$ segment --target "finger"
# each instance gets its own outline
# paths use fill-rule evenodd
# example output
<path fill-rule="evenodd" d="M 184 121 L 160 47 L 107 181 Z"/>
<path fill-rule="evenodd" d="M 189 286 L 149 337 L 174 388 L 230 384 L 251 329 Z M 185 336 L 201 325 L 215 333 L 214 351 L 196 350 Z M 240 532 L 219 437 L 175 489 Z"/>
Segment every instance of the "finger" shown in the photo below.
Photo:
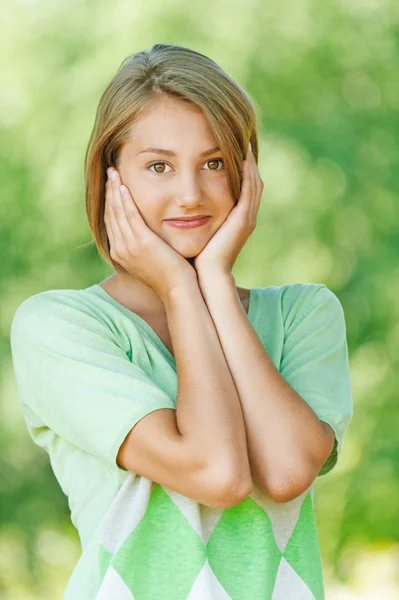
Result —
<path fill-rule="evenodd" d="M 121 237 L 126 247 L 131 243 L 134 236 L 133 226 L 133 220 L 130 216 L 130 221 L 127 217 L 125 207 L 125 201 L 121 198 L 126 196 L 126 192 L 122 195 L 120 188 L 121 182 L 120 177 L 117 171 L 113 171 L 116 173 L 116 177 L 112 182 L 112 198 L 113 202 L 112 207 L 112 211 L 120 232 Z"/>
<path fill-rule="evenodd" d="M 254 160 L 255 176 L 257 183 L 257 197 L 256 208 L 256 212 L 258 212 L 262 196 L 264 185 L 264 183 L 260 175 L 259 169 L 257 164 Z"/>
<path fill-rule="evenodd" d="M 251 154 L 252 162 L 254 169 L 256 188 L 257 194 L 263 187 L 263 182 L 260 176 L 259 169 L 259 168 L 256 162 L 253 152 Z"/>
<path fill-rule="evenodd" d="M 257 167 L 255 158 L 253 153 L 251 149 L 250 153 L 250 157 L 249 160 L 252 179 L 254 196 L 256 196 L 258 188 L 257 181 L 256 173 Z"/>
<path fill-rule="evenodd" d="M 112 181 L 114 196 L 116 202 L 115 207 L 123 209 L 122 215 L 124 219 L 128 218 L 128 222 L 133 232 L 134 232 L 134 228 L 138 229 L 137 233 L 140 233 L 139 227 L 145 223 L 134 200 L 131 195 L 127 186 L 122 183 L 119 173 L 115 170 L 116 178 Z M 120 213 L 116 210 L 117 215 Z"/>
<path fill-rule="evenodd" d="M 127 186 L 123 185 L 123 192 L 120 188 L 120 193 L 122 202 L 124 207 L 125 216 L 133 232 L 133 233 L 140 234 L 143 230 L 143 226 L 147 226 Z"/>
<path fill-rule="evenodd" d="M 255 223 L 259 207 L 260 199 L 260 192 L 259 179 L 260 179 L 255 158 L 252 152 L 250 152 L 249 163 L 250 161 L 250 168 L 252 180 L 252 186 L 253 194 L 251 199 L 250 212 L 250 219 Z"/>
<path fill-rule="evenodd" d="M 120 231 L 112 210 L 112 192 L 111 183 L 108 179 L 106 183 L 105 203 L 104 216 L 104 220 L 106 227 L 107 233 L 111 247 L 115 250 L 117 241 L 121 235 Z"/>
<path fill-rule="evenodd" d="M 242 178 L 241 183 L 240 194 L 235 206 L 238 206 L 237 210 L 240 212 L 244 207 L 245 210 L 249 202 L 250 188 L 250 179 L 248 173 L 248 168 L 247 161 L 243 159 L 242 166 Z"/>
<path fill-rule="evenodd" d="M 249 147 L 248 148 L 247 157 L 246 161 L 248 164 L 248 175 L 250 182 L 250 195 L 248 199 L 248 215 L 249 221 L 252 221 L 254 217 L 254 203 L 256 192 L 256 186 L 254 176 L 254 171 L 253 164 L 254 158 L 252 153 Z"/>
<path fill-rule="evenodd" d="M 243 172 L 243 179 L 246 185 L 243 195 L 245 199 L 245 203 L 248 209 L 249 209 L 251 201 L 252 195 L 252 189 L 253 185 L 251 173 L 251 168 L 250 161 L 251 159 L 249 145 L 247 151 L 247 152 L 243 167 L 244 167 Z"/>

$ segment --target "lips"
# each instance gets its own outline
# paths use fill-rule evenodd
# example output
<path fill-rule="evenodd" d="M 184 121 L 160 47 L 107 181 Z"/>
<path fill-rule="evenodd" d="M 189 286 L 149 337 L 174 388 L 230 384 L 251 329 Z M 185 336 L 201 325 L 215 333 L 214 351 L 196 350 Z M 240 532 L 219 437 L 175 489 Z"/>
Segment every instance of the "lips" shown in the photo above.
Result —
<path fill-rule="evenodd" d="M 172 221 L 182 221 L 197 220 L 208 217 L 208 215 L 196 215 L 192 216 L 184 216 L 168 219 L 165 220 Z"/>
<path fill-rule="evenodd" d="M 166 224 L 167 223 L 175 227 L 182 228 L 190 228 L 195 227 L 206 224 L 209 220 L 211 216 L 204 216 L 204 217 L 192 219 L 188 219 L 182 220 L 181 219 L 175 220 L 166 220 Z"/>

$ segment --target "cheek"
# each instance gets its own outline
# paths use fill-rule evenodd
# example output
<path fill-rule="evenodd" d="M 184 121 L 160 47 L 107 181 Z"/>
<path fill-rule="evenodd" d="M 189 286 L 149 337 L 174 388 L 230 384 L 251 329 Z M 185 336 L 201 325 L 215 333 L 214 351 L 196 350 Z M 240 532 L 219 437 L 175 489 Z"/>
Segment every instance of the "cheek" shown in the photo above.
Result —
<path fill-rule="evenodd" d="M 131 193 L 137 197 L 138 201 L 144 202 L 150 206 L 155 206 L 160 203 L 165 196 L 167 196 L 168 190 L 167 185 L 159 180 L 158 181 L 154 178 L 151 178 L 148 174 L 139 173 L 135 174 L 130 172 L 127 178 L 127 184 Z"/>
<path fill-rule="evenodd" d="M 123 183 L 127 186 L 132 197 L 135 201 L 137 205 L 140 209 L 142 205 L 147 204 L 151 204 L 151 197 L 155 195 L 151 185 L 149 185 L 145 178 L 141 177 L 139 173 L 129 170 L 124 174 L 122 171 L 120 172 Z"/>
<path fill-rule="evenodd" d="M 230 196 L 230 190 L 228 180 L 225 175 L 220 174 L 220 176 L 209 177 L 209 181 L 208 179 L 205 184 L 208 187 L 209 191 L 213 191 L 220 194 L 223 194 L 224 198 Z"/>
<path fill-rule="evenodd" d="M 223 181 L 220 181 L 217 192 L 221 200 L 221 204 L 226 208 L 230 208 L 237 203 L 231 192 L 230 187 L 226 178 L 224 178 Z"/>

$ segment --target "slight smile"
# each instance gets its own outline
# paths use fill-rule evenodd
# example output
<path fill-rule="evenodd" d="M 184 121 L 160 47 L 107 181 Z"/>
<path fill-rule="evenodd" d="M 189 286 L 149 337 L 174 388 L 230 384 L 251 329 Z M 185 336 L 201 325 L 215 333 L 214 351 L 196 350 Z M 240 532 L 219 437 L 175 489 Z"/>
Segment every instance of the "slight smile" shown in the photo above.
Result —
<path fill-rule="evenodd" d="M 179 228 L 191 228 L 203 225 L 207 223 L 210 219 L 210 216 L 206 216 L 199 219 L 189 220 L 167 220 L 165 221 L 166 223 Z"/>

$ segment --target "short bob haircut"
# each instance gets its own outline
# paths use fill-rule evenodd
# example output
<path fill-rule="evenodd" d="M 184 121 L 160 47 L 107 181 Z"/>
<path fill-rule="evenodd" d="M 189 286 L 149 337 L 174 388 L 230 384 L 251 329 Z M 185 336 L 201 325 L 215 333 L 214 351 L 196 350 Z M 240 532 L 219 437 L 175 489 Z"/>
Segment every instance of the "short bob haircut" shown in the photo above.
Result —
<path fill-rule="evenodd" d="M 249 141 L 256 161 L 258 163 L 258 134 L 260 119 L 259 107 L 250 95 L 223 70 L 220 66 L 207 56 L 188 48 L 170 44 L 154 44 L 151 49 L 137 52 L 127 57 L 101 96 L 85 156 L 84 170 L 86 211 L 90 228 L 100 255 L 119 272 L 126 271 L 111 258 L 109 242 L 104 220 L 105 198 L 105 189 L 107 178 L 107 169 L 111 166 L 118 168 L 118 160 L 122 146 L 130 140 L 132 125 L 137 117 L 154 102 L 162 96 L 174 97 L 197 105 L 207 118 L 221 150 L 232 196 L 238 201 L 242 180 L 242 162 L 245 158 Z"/>

